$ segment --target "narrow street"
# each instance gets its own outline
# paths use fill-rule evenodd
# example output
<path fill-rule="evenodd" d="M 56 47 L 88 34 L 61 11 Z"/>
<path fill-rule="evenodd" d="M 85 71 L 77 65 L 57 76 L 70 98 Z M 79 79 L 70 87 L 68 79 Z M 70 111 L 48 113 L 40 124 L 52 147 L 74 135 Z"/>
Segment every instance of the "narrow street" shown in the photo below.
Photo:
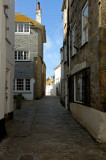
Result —
<path fill-rule="evenodd" d="M 8 136 L 8 137 L 1 142 L 0 143 L 0 160 L 106 160 L 106 145 L 97 143 L 71 116 L 70 112 L 69 112 L 60 104 L 59 99 L 58 97 L 44 97 L 43 99 L 35 101 L 25 102 L 24 102 L 21 110 L 16 110 L 14 114 L 14 119 L 8 122 L 6 125 Z"/>

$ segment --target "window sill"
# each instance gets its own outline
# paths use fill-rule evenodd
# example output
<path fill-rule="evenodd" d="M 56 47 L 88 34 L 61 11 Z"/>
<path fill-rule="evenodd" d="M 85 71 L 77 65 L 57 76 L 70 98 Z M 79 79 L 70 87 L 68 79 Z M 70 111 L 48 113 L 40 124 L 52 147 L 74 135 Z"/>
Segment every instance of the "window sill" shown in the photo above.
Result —
<path fill-rule="evenodd" d="M 71 100 L 70 103 L 74 103 L 79 104 L 84 106 L 91 107 L 90 104 L 86 104 L 82 102 L 74 101 L 72 102 Z"/>
<path fill-rule="evenodd" d="M 15 32 L 15 35 L 29 35 L 31 33 L 29 32 Z"/>
<path fill-rule="evenodd" d="M 14 91 L 14 94 L 22 93 L 23 94 L 31 94 L 33 92 L 29 91 Z"/>
<path fill-rule="evenodd" d="M 15 60 L 15 62 L 30 62 L 32 60 Z"/>
<path fill-rule="evenodd" d="M 87 45 L 88 43 L 88 41 L 84 43 L 80 48 L 81 49 Z"/>
<path fill-rule="evenodd" d="M 74 101 L 74 103 L 83 104 L 83 102 L 78 101 Z"/>

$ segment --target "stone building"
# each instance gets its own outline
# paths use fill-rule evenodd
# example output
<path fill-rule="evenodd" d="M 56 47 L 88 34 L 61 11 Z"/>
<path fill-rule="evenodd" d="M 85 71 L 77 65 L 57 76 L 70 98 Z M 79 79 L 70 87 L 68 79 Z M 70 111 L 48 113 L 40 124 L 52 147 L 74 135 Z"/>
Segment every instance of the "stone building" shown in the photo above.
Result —
<path fill-rule="evenodd" d="M 69 69 L 67 77 L 68 77 L 68 86 L 69 90 L 67 90 L 68 94 L 68 107 L 72 114 L 76 119 L 80 123 L 87 129 L 98 142 L 106 142 L 106 15 L 106 1 L 102 0 L 86 0 L 80 1 L 74 0 L 68 1 L 70 0 L 64 0 L 62 8 L 63 12 L 66 12 L 66 3 L 67 5 L 67 31 L 66 35 L 67 39 L 67 48 L 69 48 L 69 51 L 67 51 L 68 58 L 67 59 L 67 65 Z M 64 46 L 65 45 L 63 42 L 63 55 L 65 55 Z"/>
<path fill-rule="evenodd" d="M 45 26 L 41 24 L 41 14 L 42 12 L 40 8 L 40 3 L 38 3 L 37 11 L 36 12 L 40 14 L 36 14 L 36 21 L 26 16 L 21 13 L 16 13 L 15 18 L 15 75 L 14 90 L 14 94 L 16 95 L 20 93 L 27 99 L 29 100 L 38 99 L 45 95 L 46 75 L 46 66 L 43 60 L 43 45 L 46 41 L 46 37 Z"/>
<path fill-rule="evenodd" d="M 15 4 L 14 0 L 0 0 L 0 138 L 4 136 L 6 134 L 5 127 L 5 120 L 14 118 L 13 117 L 13 88 L 14 70 L 14 41 L 15 29 L 14 31 L 15 25 L 14 17 L 15 13 Z"/>
<path fill-rule="evenodd" d="M 61 84 L 60 82 L 61 89 L 60 100 L 63 105 L 65 105 L 65 108 L 68 109 L 68 76 L 70 72 L 70 67 L 69 62 L 70 64 L 70 57 L 69 59 L 70 54 L 69 43 L 70 36 L 69 35 L 69 25 L 68 27 L 69 23 L 69 2 L 68 0 L 64 0 L 63 3 L 62 7 L 63 15 L 63 37 L 64 35 L 63 40 L 63 46 L 60 50 L 61 58 Z"/>

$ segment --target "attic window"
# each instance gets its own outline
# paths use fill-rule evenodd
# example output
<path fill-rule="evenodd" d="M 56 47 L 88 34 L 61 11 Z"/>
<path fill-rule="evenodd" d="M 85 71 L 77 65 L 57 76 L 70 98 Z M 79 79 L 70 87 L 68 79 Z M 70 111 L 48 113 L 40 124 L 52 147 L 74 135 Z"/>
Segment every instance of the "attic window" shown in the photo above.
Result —
<path fill-rule="evenodd" d="M 30 33 L 30 30 L 29 23 L 15 23 L 15 32 L 18 33 Z"/>

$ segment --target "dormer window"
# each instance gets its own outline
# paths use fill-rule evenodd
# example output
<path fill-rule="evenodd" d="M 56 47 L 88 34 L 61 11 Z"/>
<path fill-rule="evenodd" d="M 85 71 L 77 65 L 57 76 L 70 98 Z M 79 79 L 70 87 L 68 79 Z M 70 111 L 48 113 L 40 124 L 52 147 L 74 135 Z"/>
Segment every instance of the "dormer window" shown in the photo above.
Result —
<path fill-rule="evenodd" d="M 29 23 L 15 23 L 15 33 L 30 33 L 30 28 Z"/>

